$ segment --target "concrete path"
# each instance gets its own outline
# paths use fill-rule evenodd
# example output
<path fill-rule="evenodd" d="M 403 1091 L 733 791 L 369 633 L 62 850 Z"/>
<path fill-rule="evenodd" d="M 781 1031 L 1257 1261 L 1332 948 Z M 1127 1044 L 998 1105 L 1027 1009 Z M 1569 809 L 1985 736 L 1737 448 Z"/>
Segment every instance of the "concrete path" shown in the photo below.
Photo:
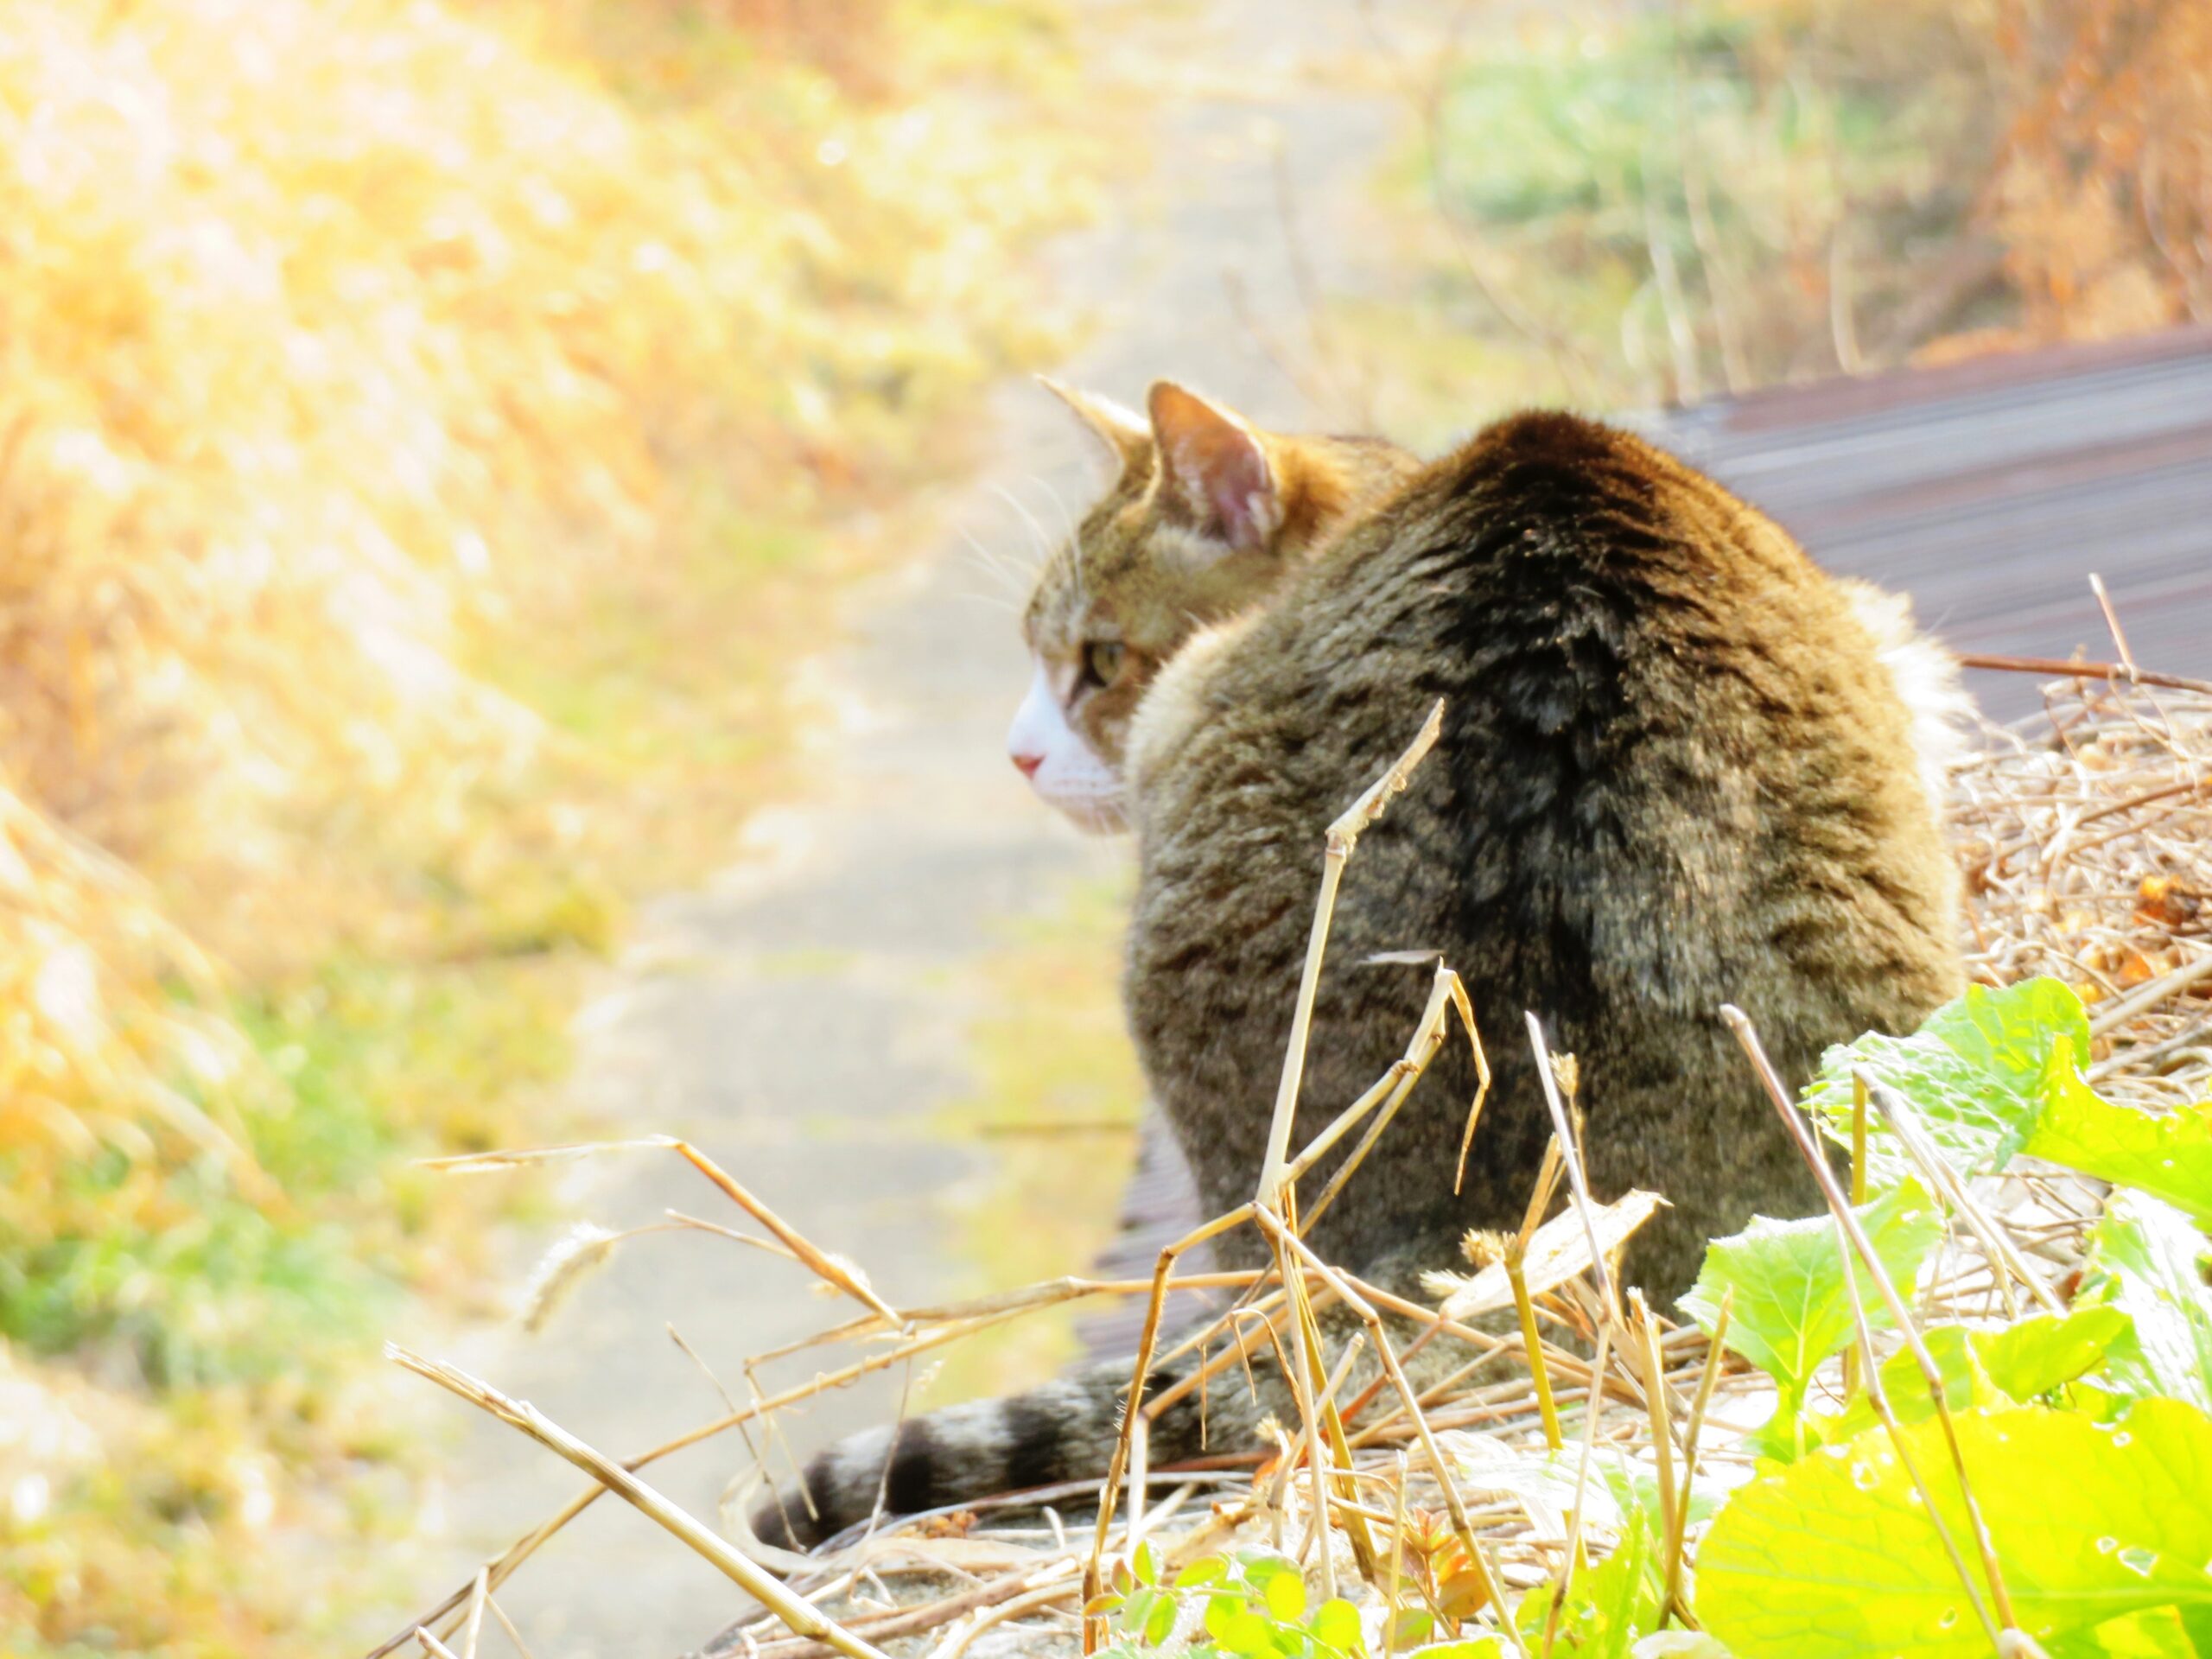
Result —
<path fill-rule="evenodd" d="M 613 989 L 590 1017 L 576 1085 L 613 1127 L 691 1138 L 817 1242 L 862 1264 L 887 1299 L 918 1303 L 973 1287 L 971 1264 L 955 1258 L 960 1206 L 988 1189 L 990 1146 L 948 1144 L 934 1115 L 975 1088 L 963 1047 L 976 996 L 973 969 L 1014 918 L 1051 915 L 1072 881 L 1109 875 L 1127 855 L 1119 844 L 1080 841 L 1032 800 L 1003 757 L 1003 730 L 1027 674 L 1009 608 L 978 599 L 993 587 L 966 537 L 1021 556 L 1030 535 L 1006 493 L 1048 527 L 1099 486 L 1087 441 L 1041 392 L 1021 382 L 994 397 L 995 470 L 957 508 L 952 533 L 858 602 L 847 643 L 808 671 L 820 715 L 808 738 L 815 791 L 759 814 L 731 870 L 703 891 L 669 897 L 646 912 Z M 1400 115 L 1387 92 L 1331 91 L 1336 68 L 1366 45 L 1356 6 L 1221 0 L 1174 10 L 1090 0 L 1080 6 L 1096 111 L 1143 145 L 1095 228 L 1046 251 L 1056 291 L 1095 318 L 1089 346 L 1063 373 L 1134 403 L 1156 375 L 1183 377 L 1274 424 L 1343 424 L 1358 417 L 1347 399 L 1304 395 L 1275 359 L 1304 355 L 1309 324 L 1280 201 L 1287 183 L 1313 282 L 1332 293 L 1363 291 L 1380 279 L 1358 256 L 1379 245 L 1361 205 Z M 671 1323 L 734 1385 L 741 1357 L 846 1317 L 789 1263 L 693 1234 L 636 1240 L 535 1338 L 487 1332 L 456 1345 L 426 1341 L 618 1455 L 646 1448 L 714 1414 L 716 1396 L 664 1333 Z M 624 1505 L 606 1500 L 530 1563 L 500 1597 L 541 1659 L 675 1655 L 706 1638 L 737 1605 L 728 1583 Z M 456 1421 L 440 1592 L 578 1488 L 575 1473 L 504 1428 Z M 672 1156 L 641 1154 L 591 1176 L 574 1196 L 577 1215 L 615 1228 L 653 1220 L 669 1205 L 734 1223 L 729 1206 Z M 890 1379 L 823 1399 L 786 1423 L 800 1450 L 891 1414 L 898 1386 Z M 745 1453 L 734 1436 L 655 1466 L 652 1480 L 707 1516 Z M 999 1283 L 1034 1277 L 1030 1264 L 1004 1262 Z"/>

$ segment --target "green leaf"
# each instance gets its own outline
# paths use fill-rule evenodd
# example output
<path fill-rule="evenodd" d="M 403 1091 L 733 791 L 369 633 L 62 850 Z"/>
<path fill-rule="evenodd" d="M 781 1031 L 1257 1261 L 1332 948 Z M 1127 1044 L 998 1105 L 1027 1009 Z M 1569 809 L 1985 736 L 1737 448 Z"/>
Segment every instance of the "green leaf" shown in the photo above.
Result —
<path fill-rule="evenodd" d="M 1601 1453 L 1592 1459 L 1592 1468 L 1624 1517 L 1639 1510 L 1656 1531 L 1661 1513 L 1659 1483 L 1656 1470 L 1643 1464 L 1632 1464 L 1616 1450 L 1610 1456 Z M 1713 1515 L 1725 1496 L 1726 1487 L 1701 1475 L 1693 1476 L 1685 1484 L 1682 1471 L 1676 1470 L 1677 1497 L 1686 1499 L 1689 1525 L 1699 1525 Z M 1563 1452 L 1556 1455 L 1559 1463 L 1577 1453 Z M 1561 1507 L 1572 1508 L 1570 1483 L 1569 1502 Z"/>
<path fill-rule="evenodd" d="M 1823 1215 L 1790 1223 L 1757 1218 L 1745 1232 L 1712 1243 L 1695 1286 L 1681 1301 L 1681 1309 L 1709 1333 L 1715 1329 L 1719 1309 L 1730 1288 L 1735 1293 L 1726 1344 L 1772 1376 L 1782 1396 L 1775 1423 L 1780 1455 L 1790 1453 L 1807 1385 L 1817 1367 L 1853 1338 L 1855 1327 L 1844 1271 L 1843 1245 L 1833 1217 Z M 1942 1230 L 1942 1219 L 1920 1187 L 1909 1179 L 1855 1213 L 1893 1282 L 1905 1293 Z M 1862 1263 L 1851 1266 L 1871 1325 L 1887 1324 L 1887 1312 Z"/>
<path fill-rule="evenodd" d="M 2155 1198 L 2122 1191 L 2111 1194 L 2105 1214 L 2090 1233 L 2080 1303 L 2115 1308 L 2131 1316 L 2133 1331 L 2117 1338 L 2109 1349 L 2104 1374 L 2109 1385 L 2125 1393 L 2174 1397 L 2212 1411 L 2212 1291 L 2205 1284 L 2203 1262 L 2212 1246 L 2181 1212 Z"/>
<path fill-rule="evenodd" d="M 1286 1624 L 1298 1619 L 1304 1612 L 1306 1601 L 1306 1589 L 1301 1574 L 1283 1572 L 1268 1580 L 1264 1589 L 1264 1599 L 1269 1612 L 1276 1621 Z"/>
<path fill-rule="evenodd" d="M 2114 1427 L 2037 1406 L 1956 1418 L 1959 1445 L 2022 1628 L 2044 1644 L 2152 1607 L 2212 1605 L 2212 1416 L 2173 1401 L 2142 1401 Z M 1743 1659 L 1856 1659 L 1870 1654 L 1928 1659 L 1986 1653 L 1988 1643 L 1886 1433 L 1878 1429 L 1745 1484 L 1716 1518 L 1699 1553 L 1698 1611 L 1706 1629 Z M 1976 1554 L 1938 1423 L 1929 1421 L 1903 1431 L 1914 1463 L 1927 1474 L 1945 1522 L 1972 1566 Z"/>
<path fill-rule="evenodd" d="M 1116 1622 L 1120 1628 L 1131 1632 L 1141 1632 L 1154 1606 L 1162 1598 L 1160 1592 L 1147 1588 L 1140 1588 L 1128 1594 L 1117 1611 Z"/>
<path fill-rule="evenodd" d="M 1925 1330 L 1923 1339 L 1942 1379 L 1947 1402 L 1955 1411 L 1974 1407 L 2004 1406 L 2018 1402 L 1994 1389 L 1965 1328 L 1951 1325 Z M 1934 1415 L 1934 1398 L 1913 1353 L 1907 1348 L 1892 1352 L 1882 1363 L 1879 1381 L 1893 1415 L 1903 1424 L 1916 1423 Z M 1804 1421 L 1808 1445 L 1835 1445 L 1852 1440 L 1880 1423 L 1868 1395 L 1862 1391 L 1839 1414 L 1808 1413 Z"/>
<path fill-rule="evenodd" d="M 1148 1586 L 1156 1585 L 1158 1581 L 1156 1564 L 1148 1541 L 1140 1543 L 1133 1559 L 1133 1572 L 1137 1583 Z"/>
<path fill-rule="evenodd" d="M 2190 1639 L 2177 1609 L 2168 1607 L 2150 1610 L 2107 1623 L 2089 1630 L 2055 1639 L 2046 1649 L 2049 1659 L 2198 1659 L 2198 1650 Z"/>
<path fill-rule="evenodd" d="M 2126 1316 L 2115 1309 L 2095 1306 L 2063 1316 L 2042 1315 L 1994 1332 L 1970 1332 L 1957 1325 L 1928 1328 L 1922 1337 L 1943 1382 L 1948 1402 L 1954 1410 L 2029 1403 L 2088 1372 L 2130 1326 Z M 1934 1415 L 1934 1398 L 1910 1350 L 1900 1349 L 1884 1361 L 1879 1377 L 1892 1413 L 1901 1423 L 1916 1423 Z M 1854 1439 L 1879 1422 L 1868 1397 L 1861 1394 L 1838 1414 L 1811 1414 L 1805 1420 L 1808 1436 L 1817 1443 L 1832 1444 Z"/>
<path fill-rule="evenodd" d="M 1173 1582 L 1175 1589 L 1194 1589 L 1218 1582 L 1225 1576 L 1228 1564 L 1222 1556 L 1207 1555 L 1192 1561 L 1178 1573 Z"/>
<path fill-rule="evenodd" d="M 1631 1649 L 1631 1659 L 1732 1659 L 1725 1646 L 1707 1633 L 1682 1630 L 1668 1630 L 1641 1638 Z"/>
<path fill-rule="evenodd" d="M 1222 1621 L 1219 1629 L 1215 1627 L 1210 1616 L 1207 1627 L 1224 1650 L 1232 1654 L 1251 1656 L 1268 1653 L 1273 1648 L 1273 1630 L 1267 1622 L 1256 1614 L 1241 1606 Z"/>
<path fill-rule="evenodd" d="M 2212 1099 L 2161 1116 L 2104 1102 L 2079 1075 L 2070 1055 L 2061 1055 L 2050 1079 L 2046 1098 L 2022 1149 L 2032 1156 L 2152 1194 L 2183 1210 L 2199 1224 L 2212 1225 Z"/>
<path fill-rule="evenodd" d="M 1853 1105 L 1853 1065 L 1860 1065 L 1909 1100 L 1943 1160 L 1963 1174 L 2000 1167 L 2021 1146 L 2046 1097 L 2046 1079 L 2062 1040 L 2075 1055 L 2088 1052 L 2088 1020 L 2078 996 L 2060 981 L 2042 976 L 1999 990 L 1977 986 L 1929 1016 L 1915 1035 L 1900 1039 L 1872 1033 L 1829 1051 L 1803 1098 L 1831 1138 L 1849 1145 Z M 1876 1187 L 1888 1187 L 1910 1173 L 1911 1161 L 1870 1107 L 1868 1137 L 1869 1174 Z"/>
<path fill-rule="evenodd" d="M 1173 1597 L 1163 1594 L 1156 1596 L 1155 1604 L 1144 1623 L 1143 1630 L 1144 1641 L 1147 1646 L 1157 1648 L 1166 1643 L 1173 1631 L 1178 1617 L 1179 1605 Z"/>
<path fill-rule="evenodd" d="M 1402 1606 L 1397 1616 L 1394 1640 L 1391 1645 L 1400 1653 L 1404 1653 L 1433 1632 L 1435 1617 L 1426 1609 Z"/>
<path fill-rule="evenodd" d="M 2038 1315 L 1995 1332 L 1975 1334 L 1973 1345 L 1989 1382 L 1999 1392 L 2015 1402 L 2028 1402 L 2095 1370 L 2111 1347 L 2131 1330 L 2131 1322 L 2123 1311 L 2112 1306 L 2082 1306 L 2063 1315 Z"/>
<path fill-rule="evenodd" d="M 1339 1597 L 1325 1601 L 1315 1613 L 1311 1627 L 1314 1639 L 1343 1654 L 1358 1654 L 1363 1649 L 1363 1633 L 1358 1612 L 1353 1604 Z"/>
<path fill-rule="evenodd" d="M 1236 1593 L 1225 1592 L 1209 1598 L 1202 1622 L 1205 1630 L 1217 1640 L 1222 1638 L 1231 1620 L 1249 1611 L 1242 1597 Z"/>

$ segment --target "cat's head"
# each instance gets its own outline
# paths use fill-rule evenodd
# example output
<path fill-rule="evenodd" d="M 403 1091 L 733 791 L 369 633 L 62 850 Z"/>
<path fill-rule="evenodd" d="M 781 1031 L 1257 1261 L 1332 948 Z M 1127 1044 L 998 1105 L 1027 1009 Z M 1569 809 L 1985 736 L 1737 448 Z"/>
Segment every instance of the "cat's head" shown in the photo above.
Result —
<path fill-rule="evenodd" d="M 1124 827 L 1123 763 L 1130 721 L 1151 679 L 1194 632 L 1249 607 L 1344 524 L 1358 506 L 1380 494 L 1419 464 L 1408 454 L 1377 439 L 1293 436 L 1259 430 L 1234 412 L 1167 381 L 1151 387 L 1146 416 L 1046 381 L 1105 445 L 1116 475 L 1109 487 L 1043 566 L 1021 625 L 1032 658 L 1032 681 L 1009 732 L 1009 755 L 1042 798 L 1085 829 L 1106 834 Z"/>

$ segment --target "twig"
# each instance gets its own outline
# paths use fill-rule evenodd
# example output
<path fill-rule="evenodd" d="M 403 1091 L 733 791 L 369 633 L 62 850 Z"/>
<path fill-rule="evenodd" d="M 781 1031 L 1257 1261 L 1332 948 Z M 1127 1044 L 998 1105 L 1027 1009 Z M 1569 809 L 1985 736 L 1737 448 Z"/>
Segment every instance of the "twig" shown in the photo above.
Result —
<path fill-rule="evenodd" d="M 2100 573 L 2091 572 L 2088 579 L 2111 633 L 2126 677 L 2132 681 L 2139 679 L 2139 676 L 2132 652 L 2104 582 Z"/>
<path fill-rule="evenodd" d="M 463 1659 L 476 1659 L 483 1616 L 488 1599 L 488 1573 L 480 1567 L 463 1634 Z"/>
<path fill-rule="evenodd" d="M 2127 683 L 2212 695 L 2212 683 L 2145 670 L 2132 670 L 2127 664 L 1986 653 L 1961 653 L 1957 659 L 1962 667 L 1992 671 L 2032 673 L 2053 677 L 2081 679 L 2100 678 L 2116 683 Z"/>
<path fill-rule="evenodd" d="M 1589 1472 L 1602 1409 L 1602 1382 L 1609 1355 L 1611 1325 L 1600 1325 L 1592 1369 L 1596 1380 L 1585 1408 L 1584 1434 L 1566 1544 L 1566 1559 L 1557 1594 L 1547 1613 L 1541 1653 L 1548 1659 L 1556 1637 L 1559 1620 L 1570 1591 L 1581 1554 L 1580 1538 L 1583 1527 Z"/>
<path fill-rule="evenodd" d="M 487 1595 L 487 1603 L 493 1616 L 497 1618 L 521 1659 L 535 1659 L 531 1651 L 517 1626 L 497 1601 Z"/>
<path fill-rule="evenodd" d="M 1694 1494 L 1704 1421 L 1725 1358 L 1725 1341 L 1732 1316 L 1735 1287 L 1732 1283 L 1725 1291 L 1707 1347 L 1685 1436 L 1682 1523 L 1671 1532 L 1666 1559 L 1664 1605 L 1680 1605 L 1681 1572 L 1690 1501 Z"/>
<path fill-rule="evenodd" d="M 1539 1078 L 1568 1175 L 1571 1194 L 1580 1218 L 1592 1257 L 1591 1274 L 1610 1317 L 1618 1318 L 1618 1294 L 1605 1261 L 1592 1199 L 1573 1134 L 1560 1094 L 1554 1068 L 1539 1020 L 1532 1011 L 1523 1014 L 1536 1058 Z"/>
<path fill-rule="evenodd" d="M 687 1545 L 800 1634 L 823 1642 L 849 1659 L 886 1659 L 880 1650 L 820 1614 L 818 1611 L 692 1516 L 620 1465 L 568 1433 L 526 1402 L 516 1401 L 459 1369 L 388 1343 L 385 1355 L 405 1369 L 439 1384 L 531 1438 L 588 1473 Z"/>
<path fill-rule="evenodd" d="M 1854 1067 L 1854 1089 L 1862 1098 L 1871 1093 L 1874 1103 L 1935 1190 L 1948 1199 L 1981 1246 L 1995 1273 L 2008 1319 L 2018 1319 L 2018 1305 L 2011 1292 L 2011 1281 L 2017 1278 L 2047 1313 L 2063 1313 L 2064 1306 L 2026 1263 L 1973 1198 L 1963 1179 L 1941 1157 L 1917 1122 L 1916 1114 L 1900 1094 Z"/>
<path fill-rule="evenodd" d="M 2101 1037 L 2144 1012 L 2202 981 L 2212 978 L 2212 950 L 2199 958 L 2144 984 L 2115 1002 L 2090 1022 L 2091 1036 Z"/>
<path fill-rule="evenodd" d="M 1327 829 L 1323 874 L 1298 993 L 1256 1196 L 1258 1202 L 1280 1207 L 1280 1190 L 1285 1179 L 1289 1141 L 1302 1077 L 1313 1003 L 1338 886 L 1360 834 L 1383 813 L 1390 798 L 1405 788 L 1412 772 L 1440 735 L 1444 703 L 1437 700 L 1408 748 Z"/>

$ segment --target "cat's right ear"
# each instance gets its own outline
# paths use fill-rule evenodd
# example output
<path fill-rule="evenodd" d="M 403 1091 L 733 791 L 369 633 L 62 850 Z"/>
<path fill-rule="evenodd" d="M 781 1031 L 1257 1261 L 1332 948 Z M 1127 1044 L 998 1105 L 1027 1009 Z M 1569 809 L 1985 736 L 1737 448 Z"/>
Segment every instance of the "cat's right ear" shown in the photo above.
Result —
<path fill-rule="evenodd" d="M 1163 480 L 1204 531 L 1231 550 L 1253 550 L 1268 545 L 1282 524 L 1281 495 L 1273 464 L 1256 432 L 1236 414 L 1167 380 L 1154 385 L 1147 398 L 1153 435 L 1161 459 Z"/>
<path fill-rule="evenodd" d="M 1122 475 L 1148 465 L 1152 447 L 1152 432 L 1144 420 L 1133 411 L 1110 399 L 1077 391 L 1049 377 L 1038 375 L 1037 383 L 1067 405 L 1108 448 Z"/>

